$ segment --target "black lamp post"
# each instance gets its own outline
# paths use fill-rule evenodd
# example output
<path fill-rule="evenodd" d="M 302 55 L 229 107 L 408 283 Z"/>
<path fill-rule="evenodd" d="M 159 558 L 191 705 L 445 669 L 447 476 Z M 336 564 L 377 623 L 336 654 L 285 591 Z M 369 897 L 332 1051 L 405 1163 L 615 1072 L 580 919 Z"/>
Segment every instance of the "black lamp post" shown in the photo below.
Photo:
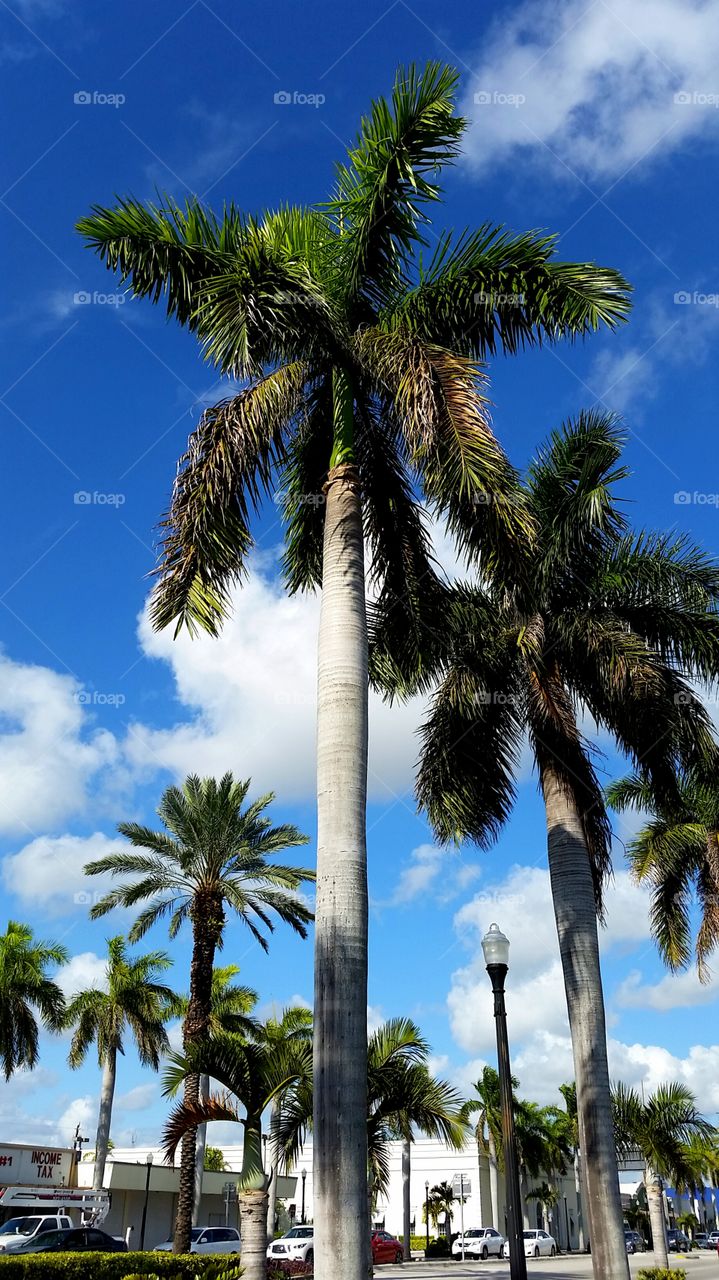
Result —
<path fill-rule="evenodd" d="M 505 1163 L 505 1176 L 511 1280 L 526 1280 L 527 1275 L 521 1209 L 520 1186 L 512 1096 L 512 1088 L 504 993 L 504 982 L 508 970 L 509 942 L 494 922 L 482 941 L 485 963 L 493 989 L 501 1104 L 502 1131 Z"/>
<path fill-rule="evenodd" d="M 149 1196 L 150 1179 L 153 1160 L 153 1153 L 149 1152 L 146 1157 L 146 1176 L 144 1202 L 141 1222 L 140 1241 L 139 1245 L 140 1251 L 144 1251 L 147 1213 Z"/>
<path fill-rule="evenodd" d="M 428 1179 L 425 1183 L 425 1207 L 426 1229 L 426 1248 L 428 1251 L 430 1242 L 429 1235 L 429 1182 Z"/>
<path fill-rule="evenodd" d="M 303 1226 L 305 1223 L 305 1203 L 306 1185 L 307 1171 L 304 1167 L 301 1171 L 302 1186 L 301 1201 L 301 1222 Z"/>

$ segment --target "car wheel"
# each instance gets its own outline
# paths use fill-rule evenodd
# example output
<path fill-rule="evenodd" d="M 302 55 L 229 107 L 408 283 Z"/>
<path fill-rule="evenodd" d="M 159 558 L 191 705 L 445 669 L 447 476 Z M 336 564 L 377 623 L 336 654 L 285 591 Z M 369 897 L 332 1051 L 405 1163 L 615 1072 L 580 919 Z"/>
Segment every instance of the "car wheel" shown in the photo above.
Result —
<path fill-rule="evenodd" d="M 556 1256 L 556 1248 L 553 1244 L 550 1251 L 550 1256 L 552 1257 Z"/>
<path fill-rule="evenodd" d="M 313 1249 L 310 1249 L 305 1256 L 305 1262 L 309 1263 L 313 1263 L 314 1256 L 313 1253 Z"/>
<path fill-rule="evenodd" d="M 482 1247 L 481 1256 L 482 1260 L 486 1261 L 488 1257 L 488 1248 L 486 1244 Z"/>
<path fill-rule="evenodd" d="M 404 1258 L 403 1251 L 400 1250 L 396 1252 L 395 1259 L 395 1263 L 398 1264 L 403 1262 Z"/>
<path fill-rule="evenodd" d="M 538 1246 L 535 1246 L 534 1253 L 534 1257 L 537 1258 L 540 1256 L 540 1250 Z"/>

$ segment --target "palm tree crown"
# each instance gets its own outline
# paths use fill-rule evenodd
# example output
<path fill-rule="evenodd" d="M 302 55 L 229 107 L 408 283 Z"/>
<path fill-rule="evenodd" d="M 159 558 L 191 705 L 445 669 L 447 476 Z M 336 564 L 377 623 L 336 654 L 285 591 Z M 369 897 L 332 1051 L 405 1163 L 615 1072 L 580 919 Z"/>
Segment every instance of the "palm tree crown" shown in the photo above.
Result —
<path fill-rule="evenodd" d="M 37 941 L 30 926 L 10 920 L 4 934 L 0 935 L 0 1060 L 6 1080 L 20 1067 L 34 1068 L 38 1060 L 39 1029 L 36 1014 L 47 1029 L 56 1031 L 62 1028 L 65 1005 L 63 992 L 47 974 L 49 968 L 67 963 L 68 951 L 58 943 Z"/>

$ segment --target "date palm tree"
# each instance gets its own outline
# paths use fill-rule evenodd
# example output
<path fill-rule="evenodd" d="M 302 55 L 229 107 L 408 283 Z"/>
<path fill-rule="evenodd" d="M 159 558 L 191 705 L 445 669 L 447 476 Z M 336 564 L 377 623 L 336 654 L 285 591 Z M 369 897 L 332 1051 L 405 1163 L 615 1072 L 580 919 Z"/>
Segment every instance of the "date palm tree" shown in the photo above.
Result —
<path fill-rule="evenodd" d="M 466 1100 L 462 1110 L 464 1118 L 468 1121 L 475 1116 L 475 1135 L 479 1154 L 483 1153 L 487 1156 L 489 1168 L 491 1222 L 495 1230 L 500 1231 L 498 1181 L 498 1171 L 503 1165 L 500 1085 L 498 1072 L 492 1066 L 484 1066 L 481 1077 L 473 1085 L 477 1097 Z M 512 1076 L 512 1088 L 516 1089 L 520 1082 Z"/>
<path fill-rule="evenodd" d="M 284 208 L 256 219 L 229 205 L 220 219 L 193 200 L 183 209 L 168 199 L 160 209 L 126 199 L 114 208 L 96 207 L 78 226 L 88 243 L 137 296 L 166 301 L 168 313 L 197 335 L 209 360 L 248 384 L 239 395 L 206 411 L 182 461 L 170 509 L 152 622 L 219 631 L 251 545 L 251 514 L 275 484 L 283 495 L 287 529 L 285 568 L 290 589 L 322 587 L 318 661 L 317 787 L 318 865 L 314 1019 L 318 1085 L 315 1100 L 315 1216 L 318 1280 L 359 1280 L 367 1234 L 364 1186 L 367 924 L 366 852 L 367 660 L 364 541 L 379 590 L 389 588 L 411 634 L 417 634 L 426 597 L 433 595 L 434 569 L 416 492 L 445 509 L 452 524 L 473 512 L 469 542 L 509 558 L 525 517 L 506 498 L 513 474 L 488 425 L 481 359 L 499 349 L 507 352 L 615 326 L 628 315 L 628 285 L 617 272 L 592 265 L 557 262 L 554 237 L 531 232 L 516 235 L 490 224 L 458 234 L 443 233 L 428 264 L 416 254 L 426 243 L 427 207 L 440 199 L 439 172 L 456 159 L 465 122 L 455 111 L 456 71 L 431 62 L 423 69 L 399 70 L 391 99 L 374 101 L 327 203 L 315 208 Z M 484 490 L 494 495 L 480 510 L 473 501 Z"/>
<path fill-rule="evenodd" d="M 650 918 L 652 932 L 663 960 L 673 972 L 687 967 L 692 957 L 693 905 L 697 900 L 700 911 L 700 922 L 693 948 L 700 980 L 705 982 L 709 979 L 708 959 L 719 941 L 719 788 L 716 781 L 718 761 L 714 759 L 710 769 L 690 770 L 684 772 L 674 793 L 667 793 L 652 785 L 652 780 L 640 773 L 613 783 L 607 788 L 607 802 L 618 811 L 635 810 L 648 815 L 648 822 L 627 844 L 627 854 L 632 873 L 638 882 L 648 884 L 652 891 Z"/>
<path fill-rule="evenodd" d="M 229 772 L 219 780 L 190 775 L 181 787 L 171 786 L 164 793 L 157 811 L 165 830 L 157 831 L 136 823 L 120 822 L 118 830 L 138 852 L 115 852 L 86 866 L 87 874 L 110 873 L 122 882 L 91 907 L 92 918 L 102 917 L 118 905 L 130 908 L 146 903 L 128 933 L 131 941 L 139 940 L 154 924 L 169 918 L 169 935 L 173 939 L 188 920 L 192 930 L 189 1002 L 183 1024 L 184 1049 L 205 1037 L 211 1025 L 213 973 L 216 953 L 222 946 L 228 911 L 237 915 L 264 951 L 276 916 L 304 938 L 312 913 L 296 894 L 302 882 L 314 880 L 313 870 L 277 863 L 273 858 L 284 849 L 306 844 L 308 839 L 292 825 L 272 826 L 266 811 L 275 797 L 270 793 L 245 806 L 251 780 L 237 781 Z M 195 1189 L 195 1131 L 190 1126 L 183 1138 L 174 1243 L 175 1252 L 188 1251 Z M 184 1084 L 187 1104 L 198 1101 L 199 1077 L 190 1074 Z"/>
<path fill-rule="evenodd" d="M 161 1056 L 170 1048 L 164 1023 L 178 1012 L 178 1000 L 171 988 L 158 981 L 159 975 L 171 968 L 172 962 L 165 952 L 158 951 L 136 956 L 129 955 L 126 941 L 121 935 L 107 941 L 106 989 L 93 987 L 77 993 L 68 1001 L 64 1019 L 64 1026 L 74 1028 L 68 1061 L 73 1069 L 83 1064 L 91 1045 L 96 1046 L 102 1078 L 96 1137 L 93 1188 L 102 1188 L 108 1152 L 117 1067 L 117 1056 L 125 1052 L 124 1046 L 128 1033 L 134 1042 L 141 1064 L 158 1071 Z"/>
<path fill-rule="evenodd" d="M 692 1143 L 697 1140 L 708 1141 L 715 1131 L 698 1110 L 694 1096 L 685 1085 L 675 1082 L 659 1086 L 645 1101 L 635 1090 L 618 1083 L 613 1090 L 613 1112 L 617 1149 L 625 1155 L 639 1150 L 645 1162 L 644 1183 L 647 1197 L 656 1266 L 668 1268 L 667 1242 L 662 1190 L 663 1179 L 668 1179 L 670 1183 L 689 1182 L 697 1175 L 692 1159 Z"/>
<path fill-rule="evenodd" d="M 243 1161 L 238 1184 L 238 1195 L 242 1227 L 242 1253 L 243 1275 L 249 1280 L 266 1280 L 268 1178 L 264 1168 L 262 1132 L 262 1115 L 275 1101 L 311 1078 L 312 1047 L 307 1038 L 286 1038 L 280 1045 L 275 1035 L 265 1036 L 263 1026 L 257 1025 L 252 1037 L 222 1034 L 189 1043 L 183 1055 L 174 1055 L 165 1073 L 164 1082 L 166 1095 L 173 1095 L 191 1075 L 208 1074 L 224 1090 L 204 1100 L 185 1097 L 170 1115 L 163 1137 L 166 1158 L 170 1163 L 185 1134 L 202 1123 L 216 1121 L 235 1121 L 243 1125 Z"/>
<path fill-rule="evenodd" d="M 440 841 L 469 838 L 486 847 L 497 835 L 513 806 L 520 751 L 528 735 L 546 810 L 548 862 L 574 1056 L 581 1145 L 585 1160 L 586 1210 L 596 1274 L 606 1280 L 626 1278 L 627 1266 L 612 1125 L 597 920 L 602 911 L 602 886 L 609 868 L 611 828 L 580 716 L 591 718 L 668 793 L 676 789 L 677 764 L 704 760 L 715 751 L 710 721 L 686 678 L 713 679 L 719 669 L 719 567 L 685 539 L 629 532 L 613 489 L 627 472 L 620 466 L 622 438 L 612 416 L 592 410 L 555 432 L 532 465 L 518 502 L 526 503 L 538 532 L 527 550 L 528 568 L 515 576 L 510 562 L 481 566 L 482 580 L 446 591 L 433 628 L 423 631 L 421 654 L 394 620 L 390 602 L 379 602 L 373 623 L 373 677 L 389 693 L 430 692 L 433 698 L 424 730 L 416 791 Z"/>
<path fill-rule="evenodd" d="M 207 1033 L 214 1035 L 222 1033 L 246 1034 L 254 1025 L 250 1015 L 259 998 L 257 992 L 246 986 L 232 982 L 240 970 L 236 964 L 222 967 L 214 966 L 212 977 L 211 1010 Z M 206 1123 L 198 1127 L 196 1138 L 195 1161 L 195 1184 L 192 1223 L 196 1226 L 200 1205 L 203 1173 L 206 1169 Z M 209 1077 L 201 1075 L 199 1085 L 199 1095 L 202 1100 L 209 1096 Z M 184 1019 L 187 1015 L 190 996 L 179 998 L 179 1014 Z"/>
<path fill-rule="evenodd" d="M 38 1019 L 49 1031 L 61 1030 L 66 1000 L 60 988 L 50 977 L 47 970 L 68 963 L 67 949 L 57 943 L 36 940 L 30 926 L 9 919 L 5 933 L 0 935 L 0 1060 L 6 1082 L 18 1068 L 34 1068 L 38 1061 L 39 1032 Z"/>

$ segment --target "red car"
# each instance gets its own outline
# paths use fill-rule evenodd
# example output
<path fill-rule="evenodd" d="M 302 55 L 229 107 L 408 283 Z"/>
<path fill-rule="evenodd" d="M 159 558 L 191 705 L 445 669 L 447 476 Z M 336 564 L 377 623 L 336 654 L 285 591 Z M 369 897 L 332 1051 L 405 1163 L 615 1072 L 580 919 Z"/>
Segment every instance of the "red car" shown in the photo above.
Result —
<path fill-rule="evenodd" d="M 371 1237 L 372 1260 L 373 1264 L 386 1263 L 400 1263 L 403 1259 L 403 1247 L 399 1240 L 384 1231 L 374 1231 Z"/>

